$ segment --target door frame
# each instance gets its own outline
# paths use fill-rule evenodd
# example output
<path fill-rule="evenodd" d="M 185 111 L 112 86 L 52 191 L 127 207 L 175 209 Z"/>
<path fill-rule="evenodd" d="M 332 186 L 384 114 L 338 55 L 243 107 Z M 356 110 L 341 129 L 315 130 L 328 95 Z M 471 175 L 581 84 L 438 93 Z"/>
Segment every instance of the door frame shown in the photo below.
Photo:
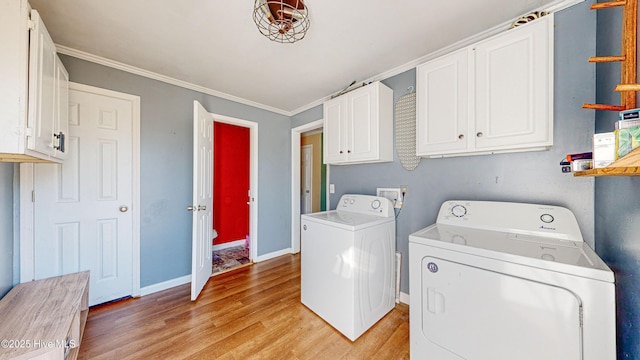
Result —
<path fill-rule="evenodd" d="M 325 120 L 321 119 L 291 129 L 291 218 L 291 253 L 300 253 L 300 194 L 301 178 L 300 174 L 301 166 L 300 162 L 301 144 L 301 134 L 312 130 L 323 129 Z M 329 204 L 330 194 L 329 189 L 330 167 L 327 163 L 326 170 L 326 199 L 327 209 L 329 209 Z"/>
<path fill-rule="evenodd" d="M 82 91 L 99 95 L 108 96 L 128 101 L 132 103 L 132 202 L 131 206 L 132 220 L 132 296 L 140 297 L 140 119 L 140 97 L 138 96 L 77 83 L 69 82 L 69 90 Z M 34 188 L 34 163 L 20 163 L 19 193 L 20 215 L 19 237 L 20 241 L 20 283 L 31 281 L 35 279 L 34 240 L 34 204 L 32 200 Z"/>
<path fill-rule="evenodd" d="M 257 263 L 258 254 L 257 250 L 258 242 L 258 169 L 258 123 L 213 113 L 210 113 L 215 122 L 223 123 L 242 127 L 249 128 L 250 132 L 250 189 L 251 193 L 249 218 L 250 217 L 249 231 L 250 245 L 249 243 L 250 255 L 250 260 Z M 215 141 L 215 132 L 214 134 L 214 143 Z"/>

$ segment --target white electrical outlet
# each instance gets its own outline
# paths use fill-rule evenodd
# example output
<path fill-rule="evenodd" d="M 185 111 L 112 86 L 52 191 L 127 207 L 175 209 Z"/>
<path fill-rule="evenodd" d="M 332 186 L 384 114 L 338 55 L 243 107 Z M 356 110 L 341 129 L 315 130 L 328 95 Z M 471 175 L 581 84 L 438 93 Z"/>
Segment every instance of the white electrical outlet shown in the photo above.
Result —
<path fill-rule="evenodd" d="M 408 186 L 406 185 L 401 185 L 400 187 L 401 193 L 403 197 L 403 198 L 407 196 L 408 192 Z"/>

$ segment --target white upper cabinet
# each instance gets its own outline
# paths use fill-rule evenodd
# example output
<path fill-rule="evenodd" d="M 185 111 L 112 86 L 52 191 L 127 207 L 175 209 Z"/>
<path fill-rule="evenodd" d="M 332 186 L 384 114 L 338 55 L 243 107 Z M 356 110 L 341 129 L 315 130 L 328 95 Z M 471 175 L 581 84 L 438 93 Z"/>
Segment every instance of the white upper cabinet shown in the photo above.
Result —
<path fill-rule="evenodd" d="M 391 89 L 379 82 L 375 82 L 328 101 L 324 103 L 324 163 L 329 164 L 349 164 L 393 161 L 393 93 Z"/>
<path fill-rule="evenodd" d="M 482 154 L 505 152 L 540 150 L 549 149 L 553 143 L 553 15 L 551 14 L 528 24 L 512 29 L 463 49 L 417 66 L 417 155 L 431 157 Z"/>
<path fill-rule="evenodd" d="M 417 108 L 417 118 L 421 120 L 416 122 L 417 134 L 417 155 L 435 154 L 464 151 L 468 148 L 469 94 L 469 80 L 468 73 L 469 51 L 465 49 L 441 57 L 421 65 L 417 69 L 417 94 L 419 101 Z"/>
<path fill-rule="evenodd" d="M 0 61 L 0 125 L 2 130 L 0 134 L 0 161 L 36 162 L 45 161 L 61 162 L 65 155 L 65 139 L 68 129 L 68 75 L 57 55 L 55 46 L 36 10 L 31 11 L 27 2 L 20 0 L 2 1 L 0 3 L 0 51 L 3 55 Z"/>

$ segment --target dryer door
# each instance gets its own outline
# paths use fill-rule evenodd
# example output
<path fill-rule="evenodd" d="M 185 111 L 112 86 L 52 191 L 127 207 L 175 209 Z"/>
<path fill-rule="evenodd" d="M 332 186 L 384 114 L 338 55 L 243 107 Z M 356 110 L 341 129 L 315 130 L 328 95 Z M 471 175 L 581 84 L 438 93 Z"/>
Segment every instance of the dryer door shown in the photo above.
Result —
<path fill-rule="evenodd" d="M 421 281 L 422 285 L 422 332 L 427 339 L 451 355 L 450 359 L 535 360 L 545 359 L 580 360 L 582 356 L 581 302 L 574 294 L 566 289 L 550 285 L 433 257 L 424 257 L 422 261 Z"/>

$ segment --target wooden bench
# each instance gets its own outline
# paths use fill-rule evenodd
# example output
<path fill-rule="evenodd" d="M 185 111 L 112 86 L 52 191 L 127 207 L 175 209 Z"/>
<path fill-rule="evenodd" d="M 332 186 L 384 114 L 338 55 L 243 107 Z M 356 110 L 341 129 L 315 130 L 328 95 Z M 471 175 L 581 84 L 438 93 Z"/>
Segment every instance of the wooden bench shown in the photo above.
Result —
<path fill-rule="evenodd" d="M 80 272 L 16 285 L 0 302 L 0 359 L 27 359 L 50 360 L 77 359 L 80 345 L 88 313 L 89 271 Z"/>

